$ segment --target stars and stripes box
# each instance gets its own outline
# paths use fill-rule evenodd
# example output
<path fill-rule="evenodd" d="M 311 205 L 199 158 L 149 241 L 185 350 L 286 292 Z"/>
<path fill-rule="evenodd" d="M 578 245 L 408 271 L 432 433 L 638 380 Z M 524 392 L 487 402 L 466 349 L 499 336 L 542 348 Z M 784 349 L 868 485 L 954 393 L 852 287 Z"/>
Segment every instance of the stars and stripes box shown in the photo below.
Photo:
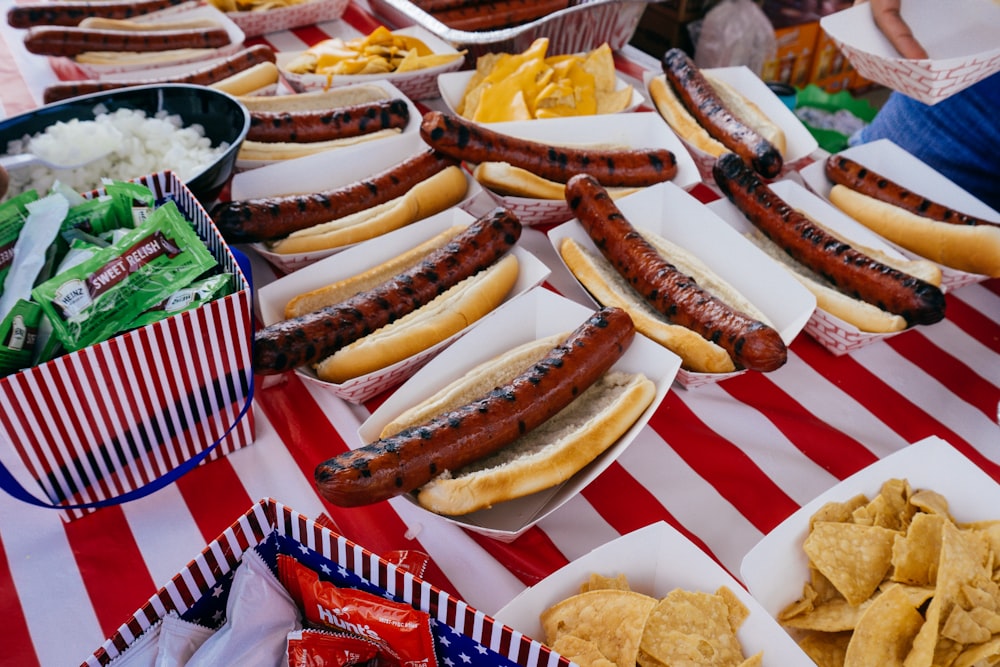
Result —
<path fill-rule="evenodd" d="M 254 549 L 273 570 L 279 554 L 291 556 L 319 574 L 320 579 L 341 587 L 358 589 L 407 604 L 430 615 L 438 665 L 485 665 L 499 667 L 569 667 L 569 661 L 537 641 L 500 623 L 420 578 L 404 567 L 388 561 L 321 524 L 272 499 L 264 499 L 255 504 L 158 591 L 86 660 L 80 667 L 101 667 L 127 652 L 143 635 L 169 614 L 175 613 L 185 620 L 212 628 L 219 628 L 225 621 L 228 598 L 233 576 L 245 555 Z"/>
<path fill-rule="evenodd" d="M 217 458 L 253 442 L 251 349 L 252 337 L 252 302 L 249 280 L 199 201 L 176 175 L 169 171 L 136 179 L 151 189 L 159 205 L 171 199 L 194 227 L 223 270 L 235 278 L 231 294 L 0 379 L 0 457 L 3 488 L 19 499 L 57 509 L 67 521 L 78 518 L 106 504 L 115 504 L 160 488 L 202 461 Z M 99 190 L 85 196 L 92 197 L 104 192 Z"/>

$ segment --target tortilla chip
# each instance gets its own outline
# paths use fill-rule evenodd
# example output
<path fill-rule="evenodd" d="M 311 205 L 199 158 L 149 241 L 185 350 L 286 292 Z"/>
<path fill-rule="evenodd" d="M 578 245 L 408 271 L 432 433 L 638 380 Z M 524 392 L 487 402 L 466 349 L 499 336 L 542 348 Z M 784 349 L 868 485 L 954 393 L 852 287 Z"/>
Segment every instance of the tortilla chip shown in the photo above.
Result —
<path fill-rule="evenodd" d="M 800 647 L 818 667 L 843 667 L 847 649 L 851 636 L 850 632 L 829 633 L 821 632 L 813 632 L 805 635 L 797 642 Z"/>
<path fill-rule="evenodd" d="M 896 532 L 885 528 L 842 523 L 817 522 L 804 542 L 804 548 L 812 563 L 832 583 L 848 602 L 858 605 L 871 596 L 885 576 L 891 564 L 892 546 Z"/>
<path fill-rule="evenodd" d="M 920 513 L 914 516 L 905 535 L 897 535 L 894 541 L 892 552 L 893 580 L 920 586 L 934 586 L 937 575 L 937 566 L 940 554 L 943 525 L 947 519 L 941 515 Z"/>
<path fill-rule="evenodd" d="M 563 635 L 570 634 L 587 639 L 595 644 L 600 652 L 613 662 L 620 665 L 631 665 L 635 663 L 646 620 L 650 612 L 657 603 L 656 599 L 633 591 L 606 589 L 590 591 L 569 597 L 543 611 L 540 618 L 545 637 L 545 643 L 551 646 Z"/>
<path fill-rule="evenodd" d="M 847 648 L 844 665 L 848 667 L 882 667 L 886 665 L 902 665 L 904 659 L 910 651 L 914 638 L 924 623 L 924 618 L 912 605 L 906 593 L 897 586 L 893 586 L 877 596 L 859 619 Z"/>

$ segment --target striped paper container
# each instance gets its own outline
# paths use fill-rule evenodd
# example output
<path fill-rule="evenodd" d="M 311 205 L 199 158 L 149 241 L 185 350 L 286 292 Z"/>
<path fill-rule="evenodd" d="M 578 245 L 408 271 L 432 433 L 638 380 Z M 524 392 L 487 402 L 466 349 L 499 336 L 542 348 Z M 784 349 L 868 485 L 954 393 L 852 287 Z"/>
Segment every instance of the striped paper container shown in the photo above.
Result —
<path fill-rule="evenodd" d="M 321 578 L 338 586 L 359 589 L 405 603 L 430 615 L 439 665 L 486 665 L 500 667 L 568 667 L 571 663 L 536 640 L 529 638 L 422 580 L 417 576 L 352 542 L 322 525 L 272 499 L 260 501 L 236 521 L 129 618 L 81 667 L 101 667 L 125 652 L 143 633 L 172 611 L 188 621 L 216 629 L 224 616 L 233 574 L 247 551 L 254 548 L 273 567 L 279 554 L 290 555 L 321 574 Z"/>
<path fill-rule="evenodd" d="M 252 300 L 248 281 L 202 205 L 173 173 L 166 172 L 137 179 L 152 189 L 159 203 L 172 198 L 224 269 L 236 277 L 236 290 L 231 295 L 4 378 L 0 380 L 0 447 L 12 448 L 43 492 L 38 497 L 59 508 L 71 505 L 113 503 L 115 498 L 150 484 L 218 442 L 206 459 L 217 458 L 253 442 L 255 433 L 252 411 L 241 413 L 251 397 Z M 76 519 L 96 509 L 88 508 L 57 509 L 65 520 Z"/>

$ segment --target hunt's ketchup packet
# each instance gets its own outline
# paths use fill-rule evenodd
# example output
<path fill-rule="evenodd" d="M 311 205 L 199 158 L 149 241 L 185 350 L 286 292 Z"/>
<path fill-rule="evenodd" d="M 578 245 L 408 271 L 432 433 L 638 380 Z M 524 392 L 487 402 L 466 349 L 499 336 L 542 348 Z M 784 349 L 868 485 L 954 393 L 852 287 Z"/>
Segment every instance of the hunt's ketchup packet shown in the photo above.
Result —
<path fill-rule="evenodd" d="M 378 643 L 353 634 L 328 632 L 320 630 L 303 629 L 289 633 L 287 645 L 288 667 L 393 667 L 399 664 L 392 656 L 387 656 Z"/>
<path fill-rule="evenodd" d="M 437 663 L 429 615 L 406 604 L 389 600 L 361 590 L 339 587 L 330 582 L 320 580 L 318 573 L 289 556 L 278 555 L 278 574 L 293 600 L 298 603 L 308 627 L 351 633 L 376 643 L 387 655 L 395 658 L 399 667 L 437 667 Z"/>

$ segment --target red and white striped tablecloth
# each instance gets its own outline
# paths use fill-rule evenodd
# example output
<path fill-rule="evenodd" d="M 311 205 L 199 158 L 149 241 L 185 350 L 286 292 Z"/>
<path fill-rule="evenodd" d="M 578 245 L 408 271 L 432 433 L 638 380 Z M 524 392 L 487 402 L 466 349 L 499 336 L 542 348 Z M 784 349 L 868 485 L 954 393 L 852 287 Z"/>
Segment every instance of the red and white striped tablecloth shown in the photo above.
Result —
<path fill-rule="evenodd" d="M 396 501 L 343 510 L 322 502 L 311 481 L 315 464 L 355 443 L 357 428 L 376 405 L 354 406 L 314 392 L 293 377 L 256 393 L 257 441 L 251 446 L 195 470 L 171 486 L 143 499 L 65 524 L 56 512 L 32 507 L 0 494 L 0 664 L 57 666 L 78 665 L 140 605 L 256 500 L 270 496 L 311 517 L 326 513 L 350 539 L 378 553 L 415 548 L 433 559 L 424 578 L 490 614 L 523 589 L 567 562 L 616 537 L 657 520 L 669 521 L 736 575 L 743 555 L 780 521 L 833 484 L 875 460 L 932 434 L 942 437 L 1000 481 L 1000 280 L 961 288 L 947 297 L 948 318 L 838 358 L 803 334 L 792 345 L 788 364 L 774 374 L 745 374 L 716 385 L 687 390 L 675 387 L 636 442 L 581 494 L 509 545 L 473 534 Z M 37 106 L 42 88 L 54 77 L 44 60 L 25 53 L 18 32 L 4 26 L 0 43 L 0 99 L 3 115 L 13 115 Z M 266 37 L 279 50 L 294 50 L 325 36 L 369 31 L 378 21 L 355 2 L 341 20 Z M 617 58 L 622 72 L 641 78 L 640 57 L 628 51 Z M 530 249 L 543 252 L 547 244 L 537 231 L 526 236 Z M 254 279 L 266 280 L 270 269 L 257 261 Z M 550 285 L 568 278 L 554 269 Z"/>

